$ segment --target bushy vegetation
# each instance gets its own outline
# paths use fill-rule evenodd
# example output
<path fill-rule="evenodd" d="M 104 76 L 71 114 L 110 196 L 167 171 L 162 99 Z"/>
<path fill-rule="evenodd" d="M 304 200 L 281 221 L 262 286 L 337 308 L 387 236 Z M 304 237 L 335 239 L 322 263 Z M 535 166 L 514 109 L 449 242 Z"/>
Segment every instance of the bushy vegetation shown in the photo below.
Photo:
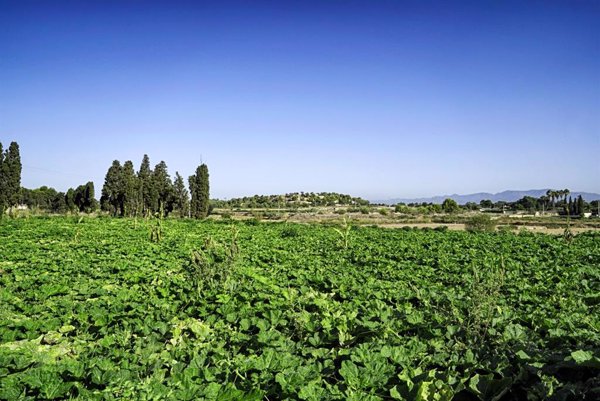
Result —
<path fill-rule="evenodd" d="M 20 200 L 19 203 L 26 206 L 30 209 L 43 211 L 60 214 L 77 212 L 88 213 L 94 212 L 98 208 L 98 203 L 95 197 L 94 183 L 90 181 L 74 189 L 70 188 L 66 193 L 56 191 L 55 189 L 44 186 L 32 190 L 25 188 L 21 188 Z"/>
<path fill-rule="evenodd" d="M 324 192 L 320 193 L 308 192 L 297 192 L 280 195 L 256 195 L 249 197 L 236 198 L 228 200 L 213 200 L 214 207 L 219 208 L 249 209 L 254 208 L 261 208 L 274 209 L 289 208 L 293 209 L 323 206 L 339 206 L 362 205 L 367 205 L 370 203 L 363 199 L 344 194 Z"/>
<path fill-rule="evenodd" d="M 496 224 L 494 220 L 490 216 L 486 214 L 478 214 L 466 220 L 465 227 L 466 231 L 479 231 L 481 232 L 486 231 L 490 232 L 495 230 Z"/>
<path fill-rule="evenodd" d="M 444 232 L 433 230 L 391 230 L 363 227 L 331 227 L 274 223 L 217 222 L 170 219 L 163 220 L 161 242 L 149 241 L 148 233 L 152 220 L 81 218 L 4 219 L 0 230 L 0 262 L 0 400 L 72 399 L 77 400 L 274 400 L 403 400 L 598 399 L 600 388 L 600 274 L 600 235 L 578 234 L 568 244 L 559 236 L 529 234 Z"/>

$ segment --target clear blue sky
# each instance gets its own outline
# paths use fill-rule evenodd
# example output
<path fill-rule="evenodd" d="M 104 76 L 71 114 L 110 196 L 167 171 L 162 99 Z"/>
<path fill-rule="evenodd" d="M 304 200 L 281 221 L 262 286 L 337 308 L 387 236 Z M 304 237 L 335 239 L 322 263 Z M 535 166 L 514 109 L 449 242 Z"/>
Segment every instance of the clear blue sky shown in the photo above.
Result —
<path fill-rule="evenodd" d="M 376 199 L 547 187 L 600 192 L 600 1 L 472 1 L 468 2 L 390 1 L 245 1 L 241 2 L 43 1 L 0 0 L 0 140 L 6 147 L 11 140 L 19 142 L 24 166 L 22 184 L 30 188 L 46 184 L 61 191 L 93 179 L 99 192 L 107 169 L 114 159 L 135 161 L 136 170 L 145 152 L 153 165 L 164 159 L 173 177 L 176 170 L 187 178 L 202 160 L 209 165 L 212 198 L 298 191 L 335 191 Z"/>

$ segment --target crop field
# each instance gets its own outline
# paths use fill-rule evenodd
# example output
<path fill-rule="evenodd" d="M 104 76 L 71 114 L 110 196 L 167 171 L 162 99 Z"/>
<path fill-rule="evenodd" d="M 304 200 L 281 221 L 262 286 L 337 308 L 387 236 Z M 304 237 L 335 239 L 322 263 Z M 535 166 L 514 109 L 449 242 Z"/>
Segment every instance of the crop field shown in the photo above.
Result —
<path fill-rule="evenodd" d="M 5 220 L 0 222 L 0 400 L 370 400 L 600 400 L 600 234 L 586 233 L 570 238 L 540 234 L 499 232 L 487 233 L 246 222 L 218 222 L 168 219 L 164 221 L 98 218 L 55 217 Z"/>

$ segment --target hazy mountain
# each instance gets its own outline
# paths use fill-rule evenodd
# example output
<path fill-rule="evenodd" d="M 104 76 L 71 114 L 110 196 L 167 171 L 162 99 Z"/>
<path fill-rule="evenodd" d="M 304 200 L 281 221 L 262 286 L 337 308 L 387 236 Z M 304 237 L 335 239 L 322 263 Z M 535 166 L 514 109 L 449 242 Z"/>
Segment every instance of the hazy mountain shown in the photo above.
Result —
<path fill-rule="evenodd" d="M 488 199 L 494 202 L 500 201 L 513 202 L 519 200 L 525 196 L 529 196 L 537 198 L 546 194 L 547 189 L 541 189 L 537 190 L 509 190 L 493 194 L 484 192 L 462 195 L 457 194 L 437 196 L 424 198 L 398 198 L 386 200 L 372 201 L 372 203 L 394 204 L 401 203 L 420 203 L 424 202 L 441 204 L 447 198 L 451 198 L 460 204 L 464 204 L 468 202 L 473 202 L 478 203 L 482 200 Z M 600 194 L 585 192 L 571 192 L 570 197 L 575 198 L 581 195 L 586 202 L 600 199 Z"/>

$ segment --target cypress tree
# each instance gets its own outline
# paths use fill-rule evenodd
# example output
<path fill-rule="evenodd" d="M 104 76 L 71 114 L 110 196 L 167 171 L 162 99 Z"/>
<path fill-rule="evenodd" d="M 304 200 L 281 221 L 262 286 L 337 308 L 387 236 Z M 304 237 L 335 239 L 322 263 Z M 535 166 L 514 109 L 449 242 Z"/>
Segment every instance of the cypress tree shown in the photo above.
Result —
<path fill-rule="evenodd" d="M 7 200 L 6 187 L 7 173 L 5 170 L 4 157 L 3 146 L 0 141 L 0 219 L 3 216 L 6 208 Z"/>
<path fill-rule="evenodd" d="M 189 194 L 187 190 L 182 176 L 177 172 L 176 173 L 174 183 L 175 208 L 178 210 L 180 217 L 187 217 L 189 214 Z"/>
<path fill-rule="evenodd" d="M 122 177 L 122 168 L 118 160 L 114 160 L 106 175 L 101 197 L 101 205 L 102 209 L 108 211 L 112 209 L 113 216 L 116 216 L 120 209 L 122 212 L 122 196 L 123 192 Z"/>
<path fill-rule="evenodd" d="M 189 181 L 191 197 L 191 213 L 192 217 L 199 219 L 207 217 L 209 212 L 209 174 L 206 164 L 202 164 L 197 169 L 195 175 L 189 177 Z"/>
<path fill-rule="evenodd" d="M 84 191 L 84 211 L 87 213 L 91 213 L 97 209 L 97 202 L 95 198 L 95 193 L 94 184 L 91 180 L 85 184 Z"/>
<path fill-rule="evenodd" d="M 582 216 L 585 212 L 585 204 L 581 194 L 579 195 L 577 199 L 577 204 L 578 214 Z"/>
<path fill-rule="evenodd" d="M 152 207 L 152 211 L 155 213 L 162 211 L 167 215 L 173 208 L 173 185 L 170 179 L 166 163 L 162 161 L 155 166 L 152 176 L 152 196 L 153 200 Z"/>
<path fill-rule="evenodd" d="M 75 192 L 73 188 L 69 188 L 66 193 L 65 195 L 65 199 L 66 209 L 70 212 L 74 212 L 76 207 L 75 202 Z"/>
<path fill-rule="evenodd" d="M 6 206 L 11 207 L 18 203 L 21 186 L 21 175 L 22 167 L 18 143 L 12 141 L 7 151 L 2 164 L 4 180 L 5 204 Z"/>
<path fill-rule="evenodd" d="M 122 214 L 128 216 L 133 216 L 137 214 L 140 206 L 140 200 L 138 194 L 139 191 L 138 186 L 138 179 L 135 172 L 133 163 L 130 161 L 126 161 L 122 168 L 122 189 L 121 198 L 123 203 Z"/>
<path fill-rule="evenodd" d="M 50 211 L 54 213 L 59 213 L 61 214 L 66 212 L 67 210 L 66 200 L 65 197 L 65 193 L 61 192 L 57 192 L 51 200 L 50 203 Z"/>
<path fill-rule="evenodd" d="M 74 203 L 76 207 L 79 212 L 83 212 L 84 211 L 85 203 L 85 186 L 83 185 L 79 185 L 74 191 Z"/>
<path fill-rule="evenodd" d="M 153 197 L 152 182 L 152 171 L 150 167 L 150 161 L 148 155 L 144 153 L 143 159 L 138 172 L 138 189 L 139 193 L 138 195 L 143 215 L 147 215 L 152 209 Z"/>
<path fill-rule="evenodd" d="M 576 213 L 575 210 L 575 205 L 574 205 L 571 197 L 569 197 L 568 206 L 568 214 L 570 215 L 574 215 Z"/>

